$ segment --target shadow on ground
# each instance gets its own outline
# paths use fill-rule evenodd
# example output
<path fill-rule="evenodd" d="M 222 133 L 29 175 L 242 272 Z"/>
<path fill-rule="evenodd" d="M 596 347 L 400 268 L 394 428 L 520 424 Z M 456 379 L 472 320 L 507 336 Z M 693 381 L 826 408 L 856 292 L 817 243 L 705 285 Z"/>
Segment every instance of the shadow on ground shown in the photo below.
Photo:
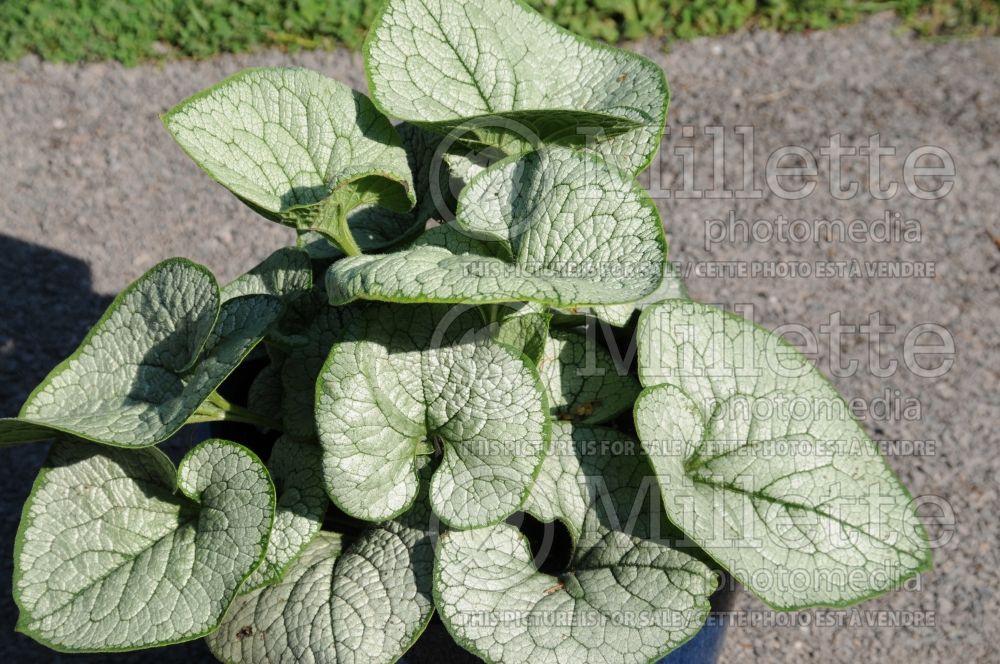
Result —
<path fill-rule="evenodd" d="M 90 268 L 82 261 L 66 254 L 0 234 L 0 300 L 4 308 L 0 321 L 0 416 L 14 416 L 31 391 L 57 363 L 71 353 L 110 302 L 112 298 L 93 292 Z M 190 664 L 215 661 L 200 640 L 183 646 L 117 655 L 64 655 L 53 652 L 14 632 L 17 610 L 11 598 L 12 552 L 21 509 L 37 470 L 43 462 L 47 445 L 32 444 L 0 450 L 0 660 L 28 664 L 47 662 L 66 662 L 123 664 L 153 661 L 164 664 L 179 662 Z"/>

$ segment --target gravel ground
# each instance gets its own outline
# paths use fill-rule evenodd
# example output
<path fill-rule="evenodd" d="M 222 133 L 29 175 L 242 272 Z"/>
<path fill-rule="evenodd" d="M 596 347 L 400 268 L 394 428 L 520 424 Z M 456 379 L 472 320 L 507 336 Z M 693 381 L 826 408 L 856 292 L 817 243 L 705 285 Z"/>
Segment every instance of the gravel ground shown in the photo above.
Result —
<path fill-rule="evenodd" d="M 997 431 L 1000 329 L 1000 192 L 996 177 L 1000 152 L 1000 40 L 930 43 L 900 37 L 890 19 L 878 18 L 854 27 L 806 35 L 746 34 L 680 44 L 667 56 L 654 44 L 636 45 L 664 65 L 672 84 L 671 134 L 651 177 L 677 262 L 703 270 L 687 278 L 693 297 L 734 308 L 752 305 L 754 319 L 769 327 L 795 323 L 817 335 L 815 360 L 847 396 L 870 404 L 863 422 L 876 439 L 932 441 L 914 453 L 901 448 L 889 461 L 925 505 L 938 544 L 935 570 L 910 587 L 847 612 L 811 611 L 782 622 L 749 595 L 741 595 L 722 661 L 821 662 L 997 662 L 999 623 L 996 612 L 1000 570 Z M 182 254 L 209 265 L 225 281 L 291 239 L 288 231 L 259 219 L 198 171 L 171 142 L 157 117 L 178 100 L 246 66 L 296 62 L 362 87 L 359 57 L 348 53 L 262 54 L 126 70 L 117 65 L 61 66 L 30 59 L 0 67 L 0 295 L 6 307 L 0 323 L 0 413 L 10 415 L 54 363 L 70 352 L 115 292 L 162 258 Z M 815 154 L 838 133 L 844 146 L 863 146 L 874 133 L 897 153 L 883 160 L 883 179 L 899 180 L 907 154 L 921 145 L 937 145 L 953 157 L 957 173 L 951 193 L 934 201 L 913 197 L 900 182 L 896 196 L 880 200 L 864 184 L 857 195 L 843 201 L 829 195 L 830 167 L 821 159 L 818 175 L 782 183 L 817 182 L 815 193 L 795 201 L 777 195 L 765 183 L 765 163 L 776 148 L 798 144 Z M 693 147 L 695 186 L 712 188 L 710 124 L 726 127 L 725 188 L 740 189 L 744 180 L 736 126 L 754 126 L 756 187 L 765 190 L 761 198 L 678 198 L 685 159 L 684 145 Z M 816 267 L 831 261 L 887 262 L 934 269 L 934 277 L 841 275 L 783 278 L 709 273 L 711 262 L 735 269 L 787 269 L 793 261 Z M 0 541 L 10 551 L 16 520 L 43 450 L 26 448 L 0 451 Z M 924 322 L 941 326 L 955 343 L 954 365 L 938 377 L 920 376 L 907 352 L 906 334 Z M 16 613 L 9 599 L 9 556 L 0 571 L 0 657 L 13 662 L 82 661 L 83 657 L 53 656 L 12 631 Z M 839 313 L 841 325 L 861 325 L 877 312 L 887 330 L 878 344 L 852 331 L 837 339 L 823 326 Z M 861 237 L 846 240 L 815 233 L 817 219 L 869 220 Z M 881 242 L 876 218 L 901 213 L 906 237 Z M 720 224 L 732 212 L 736 219 L 769 219 L 750 240 Z M 193 643 L 158 661 L 208 661 L 204 649 Z M 856 157 L 844 166 L 845 173 L 867 184 L 865 163 Z M 852 376 L 833 375 L 838 358 L 858 364 Z M 787 227 L 785 234 L 777 215 L 811 222 Z M 879 414 L 880 398 L 906 412 Z M 876 367 L 895 360 L 895 372 L 878 372 Z M 129 655 L 91 661 L 141 661 Z M 926 368 L 943 359 L 916 358 Z"/>

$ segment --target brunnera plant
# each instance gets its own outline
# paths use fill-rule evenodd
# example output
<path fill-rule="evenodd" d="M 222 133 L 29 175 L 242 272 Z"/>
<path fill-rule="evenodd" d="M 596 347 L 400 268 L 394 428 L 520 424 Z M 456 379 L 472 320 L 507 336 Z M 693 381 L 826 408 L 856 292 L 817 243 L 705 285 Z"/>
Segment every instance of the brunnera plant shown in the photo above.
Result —
<path fill-rule="evenodd" d="M 222 662 L 396 662 L 437 613 L 458 645 L 490 662 L 649 662 L 671 651 L 700 631 L 722 570 L 777 610 L 849 605 L 888 590 L 930 566 L 930 550 L 912 501 L 831 384 L 785 341 L 734 315 L 689 300 L 669 265 L 661 218 L 635 178 L 659 148 L 669 97 L 661 69 L 637 55 L 587 42 L 555 27 L 517 1 L 389 0 L 363 48 L 371 98 L 309 70 L 284 68 L 246 70 L 181 103 L 163 118 L 168 131 L 204 171 L 265 218 L 295 228 L 300 239 L 223 288 L 205 268 L 180 258 L 161 262 L 121 293 L 75 351 L 34 390 L 17 416 L 0 421 L 0 443 L 55 441 L 25 505 L 16 543 L 13 591 L 20 610 L 19 630 L 59 652 L 124 651 L 204 638 Z M 156 447 L 186 425 L 225 420 L 246 423 L 270 433 L 266 464 L 242 441 L 211 439 L 194 446 L 177 466 Z M 572 544 L 559 571 L 544 569 L 513 517 L 519 513 L 564 524 Z M 223 398 L 217 389 L 238 366 L 251 360 L 261 364 L 244 405 Z"/>

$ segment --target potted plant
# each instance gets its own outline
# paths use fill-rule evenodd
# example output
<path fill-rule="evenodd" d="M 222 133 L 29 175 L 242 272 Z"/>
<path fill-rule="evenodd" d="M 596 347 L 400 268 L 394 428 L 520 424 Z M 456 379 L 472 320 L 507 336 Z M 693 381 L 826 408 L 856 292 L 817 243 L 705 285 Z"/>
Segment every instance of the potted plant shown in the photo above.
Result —
<path fill-rule="evenodd" d="M 930 566 L 930 547 L 907 494 L 830 383 L 783 339 L 721 310 L 691 301 L 671 269 L 658 209 L 634 179 L 660 147 L 669 94 L 661 69 L 637 55 L 588 42 L 554 26 L 517 1 L 389 0 L 363 48 L 371 98 L 309 70 L 286 68 L 246 70 L 179 104 L 163 118 L 169 132 L 203 170 L 265 218 L 296 228 L 300 239 L 223 288 L 206 268 L 183 259 L 162 261 L 120 294 L 75 351 L 32 392 L 18 416 L 0 421 L 0 443 L 55 440 L 26 503 L 16 543 L 13 591 L 21 612 L 18 629 L 57 651 L 114 653 L 204 638 L 221 662 L 392 662 L 403 658 L 437 614 L 432 648 L 456 647 L 490 662 L 650 662 L 678 649 L 701 632 L 721 579 L 733 577 L 775 610 L 849 605 L 886 591 Z M 188 451 L 176 466 L 157 446 L 186 425 L 206 422 L 230 424 Z M 688 645 L 685 657 L 708 659 Z"/>

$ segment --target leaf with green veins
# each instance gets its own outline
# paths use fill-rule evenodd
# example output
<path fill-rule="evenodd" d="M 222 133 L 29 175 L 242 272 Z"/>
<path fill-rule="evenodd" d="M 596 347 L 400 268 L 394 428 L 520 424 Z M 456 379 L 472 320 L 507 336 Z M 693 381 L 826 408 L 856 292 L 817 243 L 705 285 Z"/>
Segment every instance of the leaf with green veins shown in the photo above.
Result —
<path fill-rule="evenodd" d="M 190 418 L 195 417 L 200 406 L 255 346 L 283 311 L 280 299 L 269 295 L 250 295 L 222 301 L 218 285 L 206 268 L 182 259 L 171 259 L 157 265 L 120 293 L 74 353 L 56 367 L 30 395 L 17 418 L 0 419 L 0 444 L 19 443 L 67 435 L 112 446 L 139 447 L 157 444 L 173 435 Z"/>
<path fill-rule="evenodd" d="M 297 603 L 291 606 L 289 601 L 299 582 L 317 570 L 323 571 L 340 557 L 343 545 L 341 535 L 329 532 L 320 532 L 306 547 L 298 558 L 292 562 L 279 584 L 254 590 L 237 598 L 218 629 L 205 639 L 214 656 L 227 664 L 249 664 L 255 662 L 271 664 L 301 661 L 310 645 L 307 632 L 303 634 L 293 621 L 308 605 L 300 590 Z M 308 621 L 325 618 L 323 611 L 305 615 Z M 332 644 L 328 642 L 323 644 L 324 651 Z"/>
<path fill-rule="evenodd" d="M 463 186 L 474 177 L 494 164 L 507 156 L 494 148 L 488 148 L 484 150 L 468 150 L 459 145 L 453 145 L 448 152 L 443 153 L 442 158 L 447 165 L 452 176 L 460 181 Z"/>
<path fill-rule="evenodd" d="M 536 366 L 541 358 L 547 341 L 551 314 L 544 306 L 531 303 L 512 302 L 487 305 L 455 305 L 449 308 L 446 320 L 442 325 L 448 327 L 455 324 L 458 328 L 471 330 L 481 324 L 482 329 L 475 333 L 483 337 L 489 336 L 499 343 L 524 355 Z"/>
<path fill-rule="evenodd" d="M 660 521 L 642 495 L 643 482 L 651 472 L 644 456 L 615 454 L 612 446 L 630 442 L 625 435 L 606 429 L 572 428 L 563 422 L 553 425 L 553 442 L 525 508 L 542 520 L 561 519 L 574 535 L 574 549 L 569 568 L 557 577 L 537 571 L 527 540 L 511 525 L 444 533 L 439 542 L 435 564 L 435 603 L 449 632 L 461 646 L 488 661 L 593 662 L 646 663 L 662 656 L 699 632 L 710 609 L 708 598 L 715 588 L 715 577 L 705 565 L 683 553 L 622 530 Z M 610 443 L 608 448 L 595 447 L 595 443 Z"/>
<path fill-rule="evenodd" d="M 689 299 L 687 289 L 677 268 L 669 261 L 665 261 L 663 281 L 657 289 L 637 302 L 618 305 L 605 305 L 594 307 L 590 310 L 585 312 L 615 327 L 623 327 L 627 325 L 636 311 L 640 311 L 652 304 L 671 299 Z"/>
<path fill-rule="evenodd" d="M 641 310 L 662 301 L 672 299 L 689 299 L 689 293 L 680 270 L 670 260 L 665 260 L 664 269 L 664 278 L 657 290 L 643 298 L 637 307 Z"/>
<path fill-rule="evenodd" d="M 282 436 L 275 442 L 267 466 L 276 489 L 277 499 L 274 523 L 264 559 L 242 587 L 242 593 L 274 582 L 281 578 L 289 564 L 296 558 L 320 530 L 329 502 L 324 488 L 321 467 L 322 456 L 320 447 L 314 442 L 300 442 Z"/>
<path fill-rule="evenodd" d="M 286 302 L 285 310 L 278 325 L 269 330 L 267 338 L 271 349 L 279 349 L 286 354 L 292 349 L 308 343 L 305 332 L 314 319 L 323 311 L 329 308 L 321 282 L 311 289 Z"/>
<path fill-rule="evenodd" d="M 593 339 L 573 332 L 553 331 L 549 336 L 539 368 L 540 376 L 548 394 L 550 411 L 554 418 L 592 424 L 604 422 L 631 408 L 640 390 L 639 382 L 614 360 L 609 352 Z"/>
<path fill-rule="evenodd" d="M 670 301 L 647 309 L 639 319 L 639 377 L 646 388 L 635 405 L 636 428 L 661 481 L 665 508 L 671 520 L 762 600 L 778 609 L 849 605 L 898 586 L 903 580 L 931 567 L 931 552 L 909 495 L 828 380 L 786 341 L 740 318 L 711 307 L 686 301 Z"/>
<path fill-rule="evenodd" d="M 282 419 L 285 435 L 301 440 L 315 440 L 317 436 L 315 420 L 315 407 L 317 378 L 334 342 L 341 338 L 344 322 L 348 310 L 343 308 L 323 307 L 303 331 L 305 343 L 290 349 L 281 369 L 282 397 Z"/>
<path fill-rule="evenodd" d="M 430 219 L 450 219 L 453 214 L 454 200 L 451 190 L 449 165 L 438 151 L 443 137 L 408 123 L 402 123 L 396 127 L 401 139 L 413 177 L 416 203 L 411 211 L 399 212 L 377 205 L 371 205 L 359 208 L 350 213 L 348 222 L 360 247 L 367 251 L 381 250 L 410 241 L 424 229 Z M 304 232 L 299 235 L 299 245 L 307 250 L 314 259 L 331 259 L 343 257 L 344 253 L 317 232 Z"/>
<path fill-rule="evenodd" d="M 309 308 L 313 286 L 313 270 L 309 255 L 305 250 L 295 247 L 285 247 L 276 251 L 261 263 L 221 289 L 223 301 L 250 294 L 265 294 L 278 297 L 285 306 L 282 316 L 268 332 L 267 337 L 270 341 L 287 345 L 294 345 L 305 341 L 294 334 L 304 310 Z"/>
<path fill-rule="evenodd" d="M 417 457 L 440 447 L 444 453 L 430 483 L 430 501 L 435 514 L 450 527 L 472 527 L 498 522 L 516 510 L 525 499 L 544 454 L 550 432 L 543 393 L 534 367 L 526 357 L 475 332 L 483 325 L 476 310 L 467 310 L 453 319 L 447 307 L 422 306 L 400 307 L 377 304 L 349 309 L 341 342 L 335 343 L 317 381 L 316 424 L 324 451 L 324 473 L 328 494 L 341 509 L 355 517 L 370 520 L 390 519 L 408 509 L 418 492 Z"/>
<path fill-rule="evenodd" d="M 606 305 L 600 305 L 580 310 L 575 312 L 584 315 L 590 315 L 597 319 L 614 327 L 624 327 L 628 324 L 637 308 L 634 303 L 624 303 L 626 304 Z"/>
<path fill-rule="evenodd" d="M 484 256 L 494 256 L 498 253 L 509 255 L 509 251 L 492 243 L 475 238 L 458 229 L 451 223 L 430 228 L 413 241 L 406 249 L 415 249 L 425 247 L 435 247 L 445 249 L 451 254 L 458 255 L 466 254 L 476 258 Z"/>
<path fill-rule="evenodd" d="M 445 133 L 466 133 L 465 140 L 516 152 L 545 143 L 584 145 L 633 174 L 643 170 L 659 147 L 670 97 L 664 74 L 656 64 L 636 54 L 587 41 L 551 23 L 522 3 L 514 0 L 493 0 L 489 3 L 442 0 L 390 0 L 372 26 L 364 48 L 366 69 L 374 102 L 388 114 Z"/>
<path fill-rule="evenodd" d="M 245 70 L 178 104 L 164 116 L 164 123 L 179 145 L 203 170 L 264 217 L 297 229 L 319 231 L 350 254 L 358 254 L 366 233 L 354 236 L 348 222 L 350 212 L 362 206 L 379 205 L 400 212 L 408 211 L 416 201 L 412 177 L 398 133 L 366 96 L 318 73 L 298 68 L 262 68 Z"/>
<path fill-rule="evenodd" d="M 190 450 L 176 471 L 167 457 L 157 449 L 123 450 L 75 442 L 55 443 L 27 501 L 16 539 L 14 593 L 20 612 L 18 630 L 55 649 L 66 652 L 121 651 L 180 642 L 200 637 L 214 630 L 242 584 L 263 557 L 274 517 L 275 493 L 265 467 L 249 450 L 228 441 L 209 440 Z"/>
<path fill-rule="evenodd" d="M 494 337 L 498 342 L 510 347 L 525 355 L 537 366 L 543 355 L 548 337 L 551 314 L 540 307 L 531 305 L 499 305 L 503 306 L 519 306 L 516 310 L 506 312 L 498 324 Z"/>
<path fill-rule="evenodd" d="M 486 303 L 528 301 L 562 307 L 633 302 L 659 288 L 663 277 L 666 243 L 656 207 L 632 178 L 592 156 L 562 148 L 547 149 L 502 161 L 473 179 L 460 194 L 455 229 L 503 249 L 512 259 L 455 252 L 432 246 L 419 246 L 391 254 L 347 258 L 332 265 L 325 278 L 331 304 L 342 304 L 358 298 L 396 302 L 445 302 Z"/>
<path fill-rule="evenodd" d="M 223 301 L 242 296 L 260 294 L 272 295 L 289 301 L 310 290 L 313 286 L 312 266 L 307 252 L 294 247 L 285 247 L 276 251 L 258 265 L 222 288 L 222 297 Z"/>
<path fill-rule="evenodd" d="M 206 639 L 211 650 L 223 662 L 246 664 L 296 664 L 302 661 L 388 663 L 397 661 L 425 628 L 433 611 L 431 587 L 433 551 L 426 523 L 405 519 L 371 525 L 347 546 L 338 533 L 321 532 L 291 565 L 280 583 L 238 597 L 218 630 Z"/>
<path fill-rule="evenodd" d="M 565 524 L 575 542 L 585 533 L 607 530 L 614 530 L 638 537 L 660 541 L 673 533 L 660 508 L 659 493 L 648 459 L 642 452 L 638 441 L 626 433 L 604 427 L 554 422 L 549 451 L 523 509 L 542 521 L 560 520 Z"/>
<path fill-rule="evenodd" d="M 363 248 L 383 248 L 404 241 L 423 230 L 429 220 L 442 219 L 453 213 L 454 201 L 450 187 L 450 173 L 447 163 L 442 159 L 440 147 L 444 137 L 404 122 L 396 127 L 407 155 L 408 163 L 413 178 L 416 203 L 411 211 L 402 213 L 382 207 L 372 206 L 356 210 L 351 216 L 349 221 Z"/>

